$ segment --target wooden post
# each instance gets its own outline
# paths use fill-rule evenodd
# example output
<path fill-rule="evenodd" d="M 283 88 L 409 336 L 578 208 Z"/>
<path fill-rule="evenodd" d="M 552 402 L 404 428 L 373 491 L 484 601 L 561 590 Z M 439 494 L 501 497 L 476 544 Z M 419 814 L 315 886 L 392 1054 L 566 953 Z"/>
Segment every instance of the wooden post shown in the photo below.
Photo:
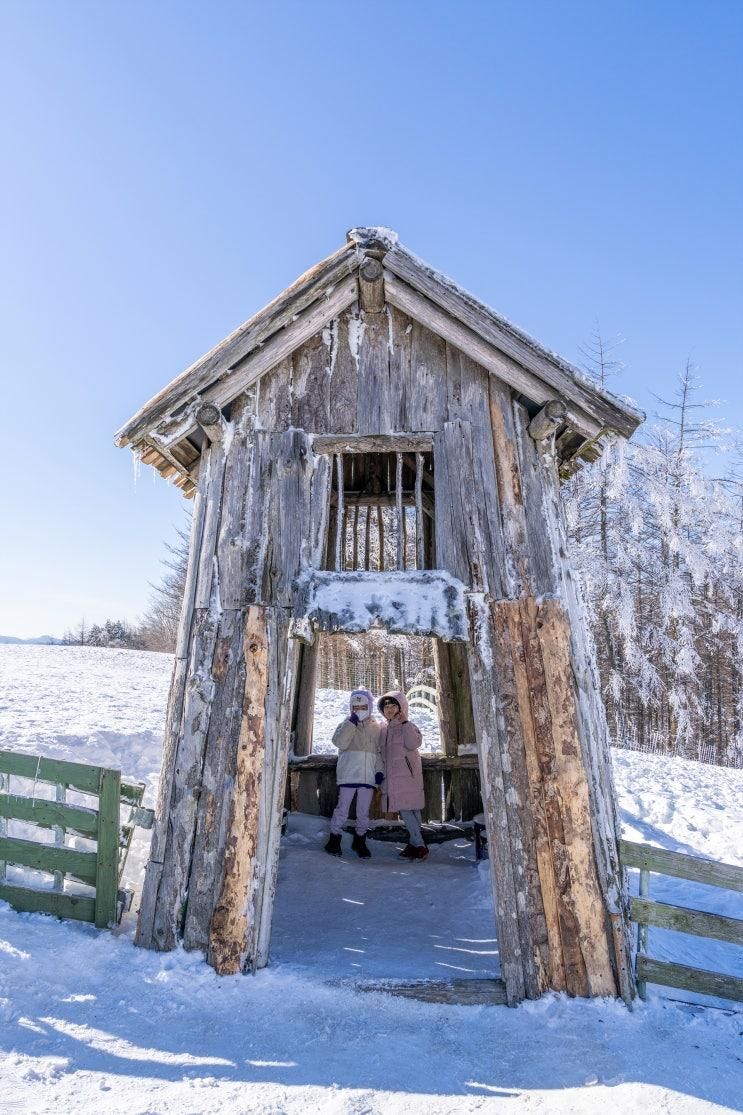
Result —
<path fill-rule="evenodd" d="M 260 792 L 264 769 L 266 725 L 266 701 L 268 686 L 268 642 L 265 608 L 249 607 L 244 643 L 245 685 L 233 789 L 227 828 L 229 835 L 225 848 L 221 887 L 209 928 L 208 959 L 220 975 L 241 972 L 247 960 L 249 944 L 249 930 L 254 924 L 251 885 L 258 868 L 256 857 L 258 835 Z"/>
<path fill-rule="evenodd" d="M 637 951 L 638 955 L 647 955 L 648 951 L 648 926 L 643 923 L 638 923 L 637 936 Z M 639 898 L 649 898 L 650 892 L 649 880 L 650 872 L 646 869 L 640 869 L 639 892 Z M 647 983 L 643 980 L 638 980 L 637 985 L 638 996 L 644 1001 L 647 996 Z"/>
<path fill-rule="evenodd" d="M 617 994 L 617 973 L 612 963 L 614 933 L 607 905 L 607 888 L 594 857 L 594 826 L 603 824 L 603 814 L 596 815 L 580 740 L 582 723 L 574 682 L 570 622 L 559 597 L 560 585 L 545 535 L 550 533 L 552 510 L 544 507 L 547 477 L 535 467 L 525 475 L 519 429 L 536 454 L 536 443 L 526 432 L 521 412 L 513 408 L 510 392 L 491 380 L 490 409 L 493 433 L 490 449 L 468 422 L 448 423 L 436 441 L 436 559 L 475 590 L 471 598 L 470 680 L 480 755 L 482 792 L 491 857 L 503 970 L 510 1001 L 536 996 L 549 987 L 580 995 Z M 554 597 L 537 606 L 535 595 Z"/>
<path fill-rule="evenodd" d="M 345 563 L 345 518 L 344 495 L 344 478 L 343 457 L 340 453 L 335 456 L 336 465 L 337 487 L 336 514 L 335 557 L 335 571 L 341 571 Z"/>
<path fill-rule="evenodd" d="M 384 273 L 383 267 L 380 261 L 368 256 L 362 263 L 359 269 L 359 303 L 362 310 L 366 313 L 379 313 L 383 311 L 385 306 L 385 298 L 383 277 Z"/>
<path fill-rule="evenodd" d="M 405 535 L 402 484 L 402 454 L 397 452 L 396 457 L 395 484 L 395 495 L 397 538 L 397 563 L 396 568 L 401 571 L 405 569 Z"/>
<path fill-rule="evenodd" d="M 371 569 L 370 554 L 371 528 L 371 516 L 372 508 L 370 503 L 365 509 L 365 543 L 364 568 L 367 572 Z"/>
<path fill-rule="evenodd" d="M 629 1001 L 634 993 L 631 957 L 632 953 L 626 875 L 620 864 L 618 848 L 619 826 L 608 733 L 599 682 L 595 655 L 580 589 L 569 563 L 567 536 L 556 465 L 550 442 L 536 442 L 528 433 L 529 417 L 520 403 L 513 403 L 514 440 L 518 453 L 526 526 L 532 545 L 532 574 L 535 591 L 540 595 L 553 595 L 559 600 L 564 613 L 567 641 L 561 652 L 570 662 L 576 727 L 575 736 L 580 752 L 588 799 L 593 852 L 592 863 L 605 915 L 606 931 L 615 977 L 625 999 Z"/>
<path fill-rule="evenodd" d="M 196 808 L 203 744 L 206 733 L 211 684 L 210 673 L 216 634 L 216 616 L 212 598 L 213 569 L 221 509 L 225 464 L 224 446 L 221 439 L 207 446 L 203 453 L 192 521 L 187 571 L 166 720 L 162 766 L 155 823 L 138 918 L 136 943 L 143 947 L 167 950 L 175 947 L 180 935 L 188 868 L 196 820 Z"/>
<path fill-rule="evenodd" d="M 415 489 L 416 557 L 416 569 L 425 569 L 424 529 L 423 524 L 423 505 L 422 492 L 423 470 L 423 457 L 422 453 L 416 453 L 415 462 L 416 466 Z"/>
<path fill-rule="evenodd" d="M 297 701 L 296 724 L 293 750 L 296 755 L 309 755 L 312 751 L 315 698 L 319 655 L 319 636 L 316 635 L 314 643 L 302 645 L 299 673 L 299 685 Z"/>
<path fill-rule="evenodd" d="M 63 847 L 65 843 L 65 830 L 63 826 L 53 826 L 54 842 L 56 846 Z M 64 872 L 55 870 L 53 888 L 56 891 L 64 891 Z M 55 784 L 55 801 L 59 803 L 64 803 L 66 799 L 66 789 L 65 784 Z"/>
<path fill-rule="evenodd" d="M 120 789 L 120 772 L 116 770 L 102 769 L 99 791 L 96 867 L 95 925 L 101 928 L 115 923 L 118 887 L 119 817 Z"/>
<path fill-rule="evenodd" d="M 10 787 L 10 776 L 0 772 L 0 793 L 4 794 L 9 793 Z M 7 835 L 7 820 L 3 813 L 0 813 L 0 840 Z M 4 882 L 6 878 L 6 861 L 0 859 L 0 883 Z"/>

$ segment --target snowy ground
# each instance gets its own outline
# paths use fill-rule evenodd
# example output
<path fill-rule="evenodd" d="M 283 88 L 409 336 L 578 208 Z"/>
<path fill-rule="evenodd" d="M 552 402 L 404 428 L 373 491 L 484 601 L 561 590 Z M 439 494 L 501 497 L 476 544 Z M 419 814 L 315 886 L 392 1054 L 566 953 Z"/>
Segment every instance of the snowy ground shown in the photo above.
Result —
<path fill-rule="evenodd" d="M 681 1007 L 655 993 L 631 1014 L 615 1002 L 577 1002 L 554 996 L 516 1009 L 444 1007 L 355 992 L 347 982 L 355 977 L 436 976 L 494 973 L 498 966 L 487 881 L 465 842 L 436 847 L 427 863 L 402 867 L 391 846 L 374 842 L 372 861 L 330 860 L 320 853 L 325 824 L 317 818 L 293 817 L 282 848 L 271 967 L 254 977 L 217 978 L 196 953 L 150 954 L 133 948 L 131 917 L 117 935 L 40 916 L 19 915 L 0 902 L 0 1112 L 125 1112 L 137 1115 L 172 1112 L 503 1112 L 719 1112 L 743 1107 L 743 1014 Z M 79 648 L 0 647 L 0 747 L 111 765 L 146 781 L 153 800 L 171 661 L 166 656 Z M 743 773 L 618 751 L 615 767 L 625 832 L 631 837 L 732 862 L 743 863 Z M 653 930 L 651 953 L 743 975 L 741 949 Z M 743 917 L 743 896 L 654 877 L 652 895 Z M 316 723 L 317 743 L 343 713 L 329 693 Z M 143 837 L 130 858 L 126 881 L 137 886 L 147 852 Z"/>

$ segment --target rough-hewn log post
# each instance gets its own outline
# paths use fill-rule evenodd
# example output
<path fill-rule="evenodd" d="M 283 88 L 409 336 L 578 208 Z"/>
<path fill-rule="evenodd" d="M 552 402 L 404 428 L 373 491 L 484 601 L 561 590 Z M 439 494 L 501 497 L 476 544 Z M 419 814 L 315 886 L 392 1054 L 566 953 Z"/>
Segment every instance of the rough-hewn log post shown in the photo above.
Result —
<path fill-rule="evenodd" d="M 319 650 L 319 639 L 316 637 L 313 643 L 303 645 L 300 653 L 299 682 L 297 700 L 296 723 L 293 750 L 296 755 L 309 755 L 312 751 L 315 696 L 317 681 Z"/>
<path fill-rule="evenodd" d="M 203 452 L 191 529 L 187 579 L 184 593 L 166 721 L 162 769 L 150 857 L 147 865 L 135 942 L 144 947 L 168 950 L 175 947 L 180 933 L 195 826 L 202 757 L 212 690 L 211 669 L 217 626 L 216 602 L 212 592 L 213 568 L 220 516 L 225 465 L 224 444 L 218 436 Z"/>
<path fill-rule="evenodd" d="M 268 686 L 268 641 L 265 609 L 254 605 L 248 611 L 243 647 L 244 669 L 244 692 L 234 776 L 234 788 L 231 796 L 220 891 L 209 926 L 208 943 L 209 961 L 221 975 L 235 973 L 243 970 L 248 954 L 249 929 L 254 918 L 252 906 L 252 883 L 257 870 L 256 854 L 258 838 L 260 788 L 265 764 L 266 702 Z"/>
<path fill-rule="evenodd" d="M 534 565 L 535 590 L 539 595 L 555 594 L 565 612 L 569 644 L 565 652 L 569 657 L 574 685 L 577 732 L 589 801 L 595 868 L 605 916 L 605 932 L 610 941 L 610 950 L 620 993 L 628 1002 L 634 993 L 631 959 L 632 950 L 627 902 L 626 876 L 619 863 L 618 844 L 619 827 L 607 724 L 600 691 L 596 659 L 580 588 L 571 569 L 557 469 L 550 442 L 536 443 L 527 433 L 529 421 L 525 408 L 516 402 L 513 410 L 528 529 L 541 543 Z"/>
<path fill-rule="evenodd" d="M 480 431 L 464 422 L 447 423 L 436 444 L 437 560 L 471 587 L 470 677 L 481 769 L 482 793 L 489 838 L 503 972 L 510 1002 L 552 988 L 580 995 L 616 994 L 620 965 L 613 962 L 613 932 L 607 904 L 608 875 L 596 867 L 595 828 L 606 828 L 605 807 L 590 790 L 602 761 L 585 753 L 581 738 L 584 718 L 573 678 L 576 659 L 575 638 L 562 591 L 568 567 L 555 561 L 551 522 L 556 511 L 547 507 L 551 481 L 538 461 L 538 443 L 528 434 L 528 414 L 514 407 L 509 390 L 490 380 L 490 453 Z M 550 597 L 538 605 L 536 597 Z"/>

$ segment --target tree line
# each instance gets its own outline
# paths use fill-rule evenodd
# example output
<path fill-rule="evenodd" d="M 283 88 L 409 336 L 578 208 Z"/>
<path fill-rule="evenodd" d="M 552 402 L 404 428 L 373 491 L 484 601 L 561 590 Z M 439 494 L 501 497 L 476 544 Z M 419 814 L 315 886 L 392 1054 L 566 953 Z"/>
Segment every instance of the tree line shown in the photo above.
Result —
<path fill-rule="evenodd" d="M 611 734 L 614 744 L 737 767 L 743 766 L 743 451 L 734 433 L 711 421 L 710 404 L 702 400 L 693 368 L 687 362 L 672 399 L 658 399 L 659 411 L 628 444 L 618 441 L 608 446 L 599 462 L 581 470 L 562 487 L 574 559 L 583 583 Z M 610 352 L 598 337 L 591 349 L 591 370 L 602 387 L 615 367 Z"/>
<path fill-rule="evenodd" d="M 136 624 L 118 619 L 108 619 L 102 624 L 89 624 L 83 617 L 73 629 L 66 630 L 62 640 L 65 645 L 74 645 L 169 652 L 174 650 L 181 605 L 184 590 L 188 553 L 188 529 L 182 529 L 177 531 L 177 542 L 166 545 L 166 556 L 162 563 L 164 570 L 160 582 L 151 586 L 151 598 L 143 616 Z"/>

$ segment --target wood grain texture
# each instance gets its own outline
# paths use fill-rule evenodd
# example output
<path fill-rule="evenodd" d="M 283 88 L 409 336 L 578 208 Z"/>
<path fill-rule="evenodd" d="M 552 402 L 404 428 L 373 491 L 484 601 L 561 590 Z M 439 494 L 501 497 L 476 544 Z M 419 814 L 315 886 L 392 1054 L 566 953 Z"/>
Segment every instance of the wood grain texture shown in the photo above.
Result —
<path fill-rule="evenodd" d="M 0 881 L 0 899 L 7 902 L 17 911 L 36 913 L 46 913 L 60 918 L 91 922 L 95 921 L 95 898 L 51 891 L 42 891 L 32 888 Z"/>
<path fill-rule="evenodd" d="M 357 430 L 357 407 L 359 368 L 358 352 L 352 342 L 359 334 L 362 326 L 359 307 L 354 303 L 329 325 L 330 350 L 329 355 L 329 407 L 328 432 L 354 434 Z"/>
<path fill-rule="evenodd" d="M 116 923 L 118 882 L 119 830 L 120 826 L 119 809 L 121 776 L 118 770 L 102 769 L 99 791 L 97 846 L 95 857 L 95 925 L 102 928 Z"/>
<path fill-rule="evenodd" d="M 218 896 L 210 922 L 208 934 L 208 960 L 220 975 L 241 972 L 247 958 L 249 922 L 252 914 L 251 890 L 254 876 L 257 872 L 256 857 L 260 787 L 264 770 L 266 727 L 266 700 L 268 684 L 268 641 L 265 609 L 254 606 L 248 609 L 243 645 L 243 698 L 233 784 L 230 794 L 226 841 Z"/>
<path fill-rule="evenodd" d="M 58 826 L 65 830 L 87 838 L 94 838 L 97 831 L 97 810 L 44 799 L 24 797 L 19 795 L 0 792 L 0 817 L 19 820 L 50 828 Z"/>
<path fill-rule="evenodd" d="M 506 1005 L 508 1000 L 505 985 L 501 979 L 485 979 L 468 978 L 443 981 L 429 980 L 414 981 L 409 983 L 388 981 L 372 981 L 356 982 L 352 984 L 354 990 L 367 993 L 372 992 L 407 998 L 424 1002 L 466 1006 L 471 1005 Z"/>
<path fill-rule="evenodd" d="M 564 510 L 560 495 L 556 460 L 549 443 L 537 443 L 528 435 L 529 415 L 524 406 L 514 401 L 512 410 L 514 442 L 520 474 L 527 533 L 531 541 L 530 576 L 537 592 L 552 595 L 562 601 L 568 621 L 570 661 L 576 696 L 575 711 L 578 727 L 578 736 L 589 795 L 595 867 L 608 922 L 612 924 L 611 946 L 622 950 L 615 958 L 616 973 L 631 972 L 631 940 L 626 879 L 619 861 L 618 841 L 619 827 L 608 734 L 593 645 L 581 588 L 570 565 Z M 622 930 L 617 931 L 616 918 Z"/>
<path fill-rule="evenodd" d="M 633 897 L 631 901 L 631 917 L 634 922 L 680 932 L 724 941 L 737 945 L 743 945 L 743 920 L 684 907 Z"/>
<path fill-rule="evenodd" d="M 384 255 L 386 293 L 388 301 L 392 301 L 390 274 L 449 315 L 520 367 L 551 389 L 551 397 L 558 393 L 603 425 L 616 430 L 629 437 L 645 416 L 608 393 L 592 386 L 581 373 L 491 310 L 472 296 L 438 273 L 398 244 Z M 534 398 L 537 403 L 547 400 Z"/>
<path fill-rule="evenodd" d="M 258 426 L 266 430 L 283 430 L 292 423 L 293 363 L 291 354 L 273 366 L 257 383 L 257 395 L 256 414 Z"/>
<path fill-rule="evenodd" d="M 637 975 L 639 980 L 740 1002 L 743 1001 L 743 978 L 716 973 L 690 966 L 656 960 L 645 956 L 637 956 Z"/>
<path fill-rule="evenodd" d="M 705 859 L 649 845 L 621 839 L 619 845 L 622 862 L 625 867 L 632 867 L 728 889 L 743 892 L 743 867 Z"/>
<path fill-rule="evenodd" d="M 397 427 L 397 411 L 399 400 L 391 380 L 390 365 L 390 339 L 388 315 L 385 313 L 362 315 L 363 330 L 360 343 L 357 402 L 357 427 L 360 434 L 381 434 L 394 431 Z"/>

